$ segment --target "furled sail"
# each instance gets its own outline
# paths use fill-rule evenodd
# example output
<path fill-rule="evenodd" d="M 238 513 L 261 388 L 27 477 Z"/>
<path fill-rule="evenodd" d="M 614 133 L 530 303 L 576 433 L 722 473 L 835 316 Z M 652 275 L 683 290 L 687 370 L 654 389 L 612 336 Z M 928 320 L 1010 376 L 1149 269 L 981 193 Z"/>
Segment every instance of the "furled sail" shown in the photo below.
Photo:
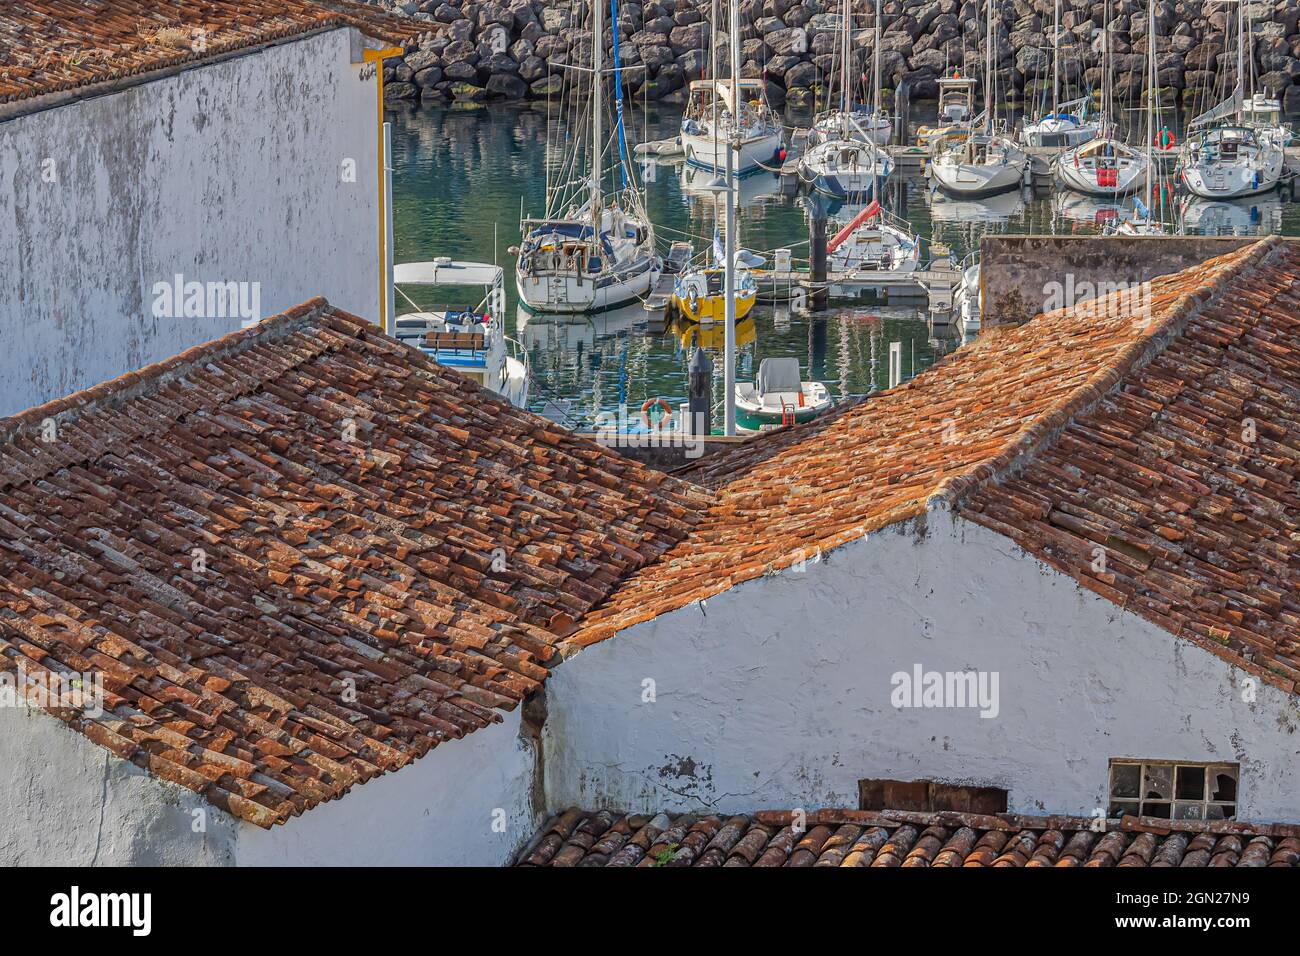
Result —
<path fill-rule="evenodd" d="M 1240 110 L 1243 102 L 1240 88 L 1233 95 L 1209 110 L 1199 115 L 1190 121 L 1188 125 L 1188 130 L 1192 130 L 1227 119 L 1235 117 Z"/>

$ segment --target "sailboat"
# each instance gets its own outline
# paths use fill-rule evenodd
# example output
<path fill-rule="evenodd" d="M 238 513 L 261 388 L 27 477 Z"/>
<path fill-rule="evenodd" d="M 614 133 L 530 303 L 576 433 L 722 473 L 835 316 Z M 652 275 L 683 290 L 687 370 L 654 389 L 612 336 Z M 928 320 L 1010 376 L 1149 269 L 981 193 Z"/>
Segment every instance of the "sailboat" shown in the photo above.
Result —
<path fill-rule="evenodd" d="M 617 34 L 615 30 L 613 78 L 617 116 L 613 132 L 622 187 L 609 195 L 605 194 L 603 160 L 607 145 L 604 125 L 606 100 L 603 64 L 603 4 L 592 3 L 591 140 L 587 151 L 591 165 L 586 178 L 572 178 L 573 166 L 578 160 L 578 150 L 570 154 L 554 187 L 548 182 L 546 216 L 541 219 L 521 219 L 522 242 L 517 248 L 516 284 L 521 301 L 530 310 L 559 313 L 588 313 L 617 308 L 646 297 L 662 270 L 656 252 L 653 226 L 645 212 L 626 151 Z"/>
<path fill-rule="evenodd" d="M 1100 135 L 1084 144 L 1067 149 L 1058 156 L 1054 164 L 1055 177 L 1065 188 L 1088 195 L 1106 197 L 1123 196 L 1137 189 L 1149 164 L 1147 154 L 1129 146 L 1116 137 L 1114 125 L 1110 120 L 1111 98 L 1111 60 L 1108 30 L 1102 30 L 1102 78 Z M 1103 22 L 1109 23 L 1109 2 L 1104 5 Z"/>
<path fill-rule="evenodd" d="M 719 174 L 724 173 L 726 144 L 734 144 L 735 175 L 745 176 L 766 168 L 779 171 L 785 147 L 784 127 L 766 100 L 765 85 L 761 79 L 740 79 L 738 66 L 733 64 L 732 79 L 719 79 L 716 52 L 718 2 L 714 0 L 711 7 L 710 52 L 710 78 L 692 81 L 681 125 L 681 140 L 686 163 Z"/>
<path fill-rule="evenodd" d="M 893 171 L 893 160 L 877 141 L 874 134 L 878 127 L 873 124 L 884 118 L 879 108 L 879 65 L 881 20 L 878 0 L 876 11 L 876 37 L 873 62 L 876 79 L 873 97 L 875 105 L 870 113 L 854 110 L 852 93 L 852 34 L 851 0 L 842 0 L 843 16 L 840 56 L 840 107 L 816 122 L 810 135 L 810 144 L 799 161 L 799 176 L 815 189 L 833 196 L 869 199 L 876 194 L 878 187 Z"/>
<path fill-rule="evenodd" d="M 743 164 L 744 140 L 738 129 L 732 128 L 730 140 L 723 139 L 728 127 L 719 121 L 709 126 L 712 138 L 707 153 L 721 164 L 722 176 L 703 189 L 714 196 L 714 231 L 710 262 L 683 269 L 675 281 L 671 301 L 672 310 L 684 320 L 700 323 L 743 319 L 751 310 L 757 298 L 757 284 L 749 268 L 763 264 L 763 258 L 742 249 L 735 249 L 735 208 L 738 196 L 736 185 Z M 737 81 L 738 15 L 734 1 L 730 7 L 732 80 Z M 714 43 L 712 61 L 713 74 L 717 75 L 716 48 Z M 727 241 L 725 246 L 719 234 L 725 223 Z M 731 88 L 728 82 L 716 79 L 715 83 Z M 714 21 L 717 17 L 717 0 L 714 0 Z M 725 205 L 725 218 L 720 212 L 720 203 Z"/>
<path fill-rule="evenodd" d="M 843 0 L 843 32 L 840 51 L 841 105 L 815 120 L 809 132 L 809 140 L 812 145 L 825 140 L 842 136 L 845 127 L 843 120 L 845 115 L 851 116 L 850 138 L 861 138 L 879 147 L 887 146 L 893 136 L 894 120 L 881 105 L 881 43 L 883 27 L 881 0 L 875 0 L 874 19 L 873 65 L 871 104 L 865 107 L 851 102 L 852 90 L 852 27 L 851 0 Z"/>
<path fill-rule="evenodd" d="M 1055 0 L 1054 6 L 1052 103 L 1050 112 L 1031 122 L 1027 122 L 1022 129 L 1021 141 L 1028 147 L 1047 148 L 1067 148 L 1080 145 L 1099 136 L 1099 126 L 1088 117 L 1089 97 L 1081 97 L 1065 102 L 1059 102 L 1060 76 L 1061 0 Z"/>
<path fill-rule="evenodd" d="M 1231 97 L 1192 120 L 1188 125 L 1189 135 L 1183 146 L 1179 162 L 1179 175 L 1184 186 L 1194 195 L 1205 198 L 1220 199 L 1250 196 L 1273 190 L 1279 182 L 1284 167 L 1284 148 L 1290 133 L 1281 125 L 1246 123 L 1246 116 L 1268 115 L 1267 102 L 1256 95 L 1246 98 L 1245 25 L 1244 2 L 1237 5 L 1237 85 Z"/>
<path fill-rule="evenodd" d="M 953 143 L 942 150 L 931 163 L 931 175 L 940 188 L 951 195 L 968 198 L 991 196 L 1017 189 L 1025 182 L 1029 162 L 1027 154 L 1010 138 L 997 130 L 993 91 L 996 80 L 994 57 L 993 26 L 994 0 L 986 0 L 987 14 L 986 59 L 984 80 L 985 94 L 984 128 L 981 132 L 973 133 L 962 142 Z"/>
<path fill-rule="evenodd" d="M 1157 236 L 1166 234 L 1163 223 L 1156 213 L 1156 166 L 1153 155 L 1153 151 L 1156 138 L 1155 123 L 1155 113 L 1159 92 L 1156 59 L 1154 0 L 1148 0 L 1147 50 L 1146 136 L 1145 203 L 1134 199 L 1137 216 L 1122 221 L 1116 230 L 1116 234 L 1131 236 Z"/>

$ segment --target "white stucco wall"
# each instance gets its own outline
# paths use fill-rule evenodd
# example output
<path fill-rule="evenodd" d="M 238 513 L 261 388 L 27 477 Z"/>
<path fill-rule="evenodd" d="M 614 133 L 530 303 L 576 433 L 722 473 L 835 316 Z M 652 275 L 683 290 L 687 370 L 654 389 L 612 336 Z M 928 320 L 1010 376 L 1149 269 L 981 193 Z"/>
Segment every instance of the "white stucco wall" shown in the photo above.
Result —
<path fill-rule="evenodd" d="M 520 709 L 503 715 L 504 721 L 443 745 L 399 771 L 376 778 L 269 831 L 232 817 L 185 788 L 161 781 L 100 747 L 44 712 L 0 707 L 0 865 L 300 865 L 380 865 L 500 866 L 532 837 L 538 822 L 532 805 L 536 746 L 520 732 Z"/>
<path fill-rule="evenodd" d="M 0 414 L 8 414 L 97 383 L 241 327 L 239 318 L 154 318 L 154 283 L 183 275 L 185 280 L 260 283 L 260 314 L 268 316 L 319 294 L 364 317 L 377 315 L 376 83 L 372 66 L 351 63 L 355 31 L 338 28 L 111 93 L 0 122 Z M 344 182 L 344 160 L 356 161 L 355 182 Z"/>
<path fill-rule="evenodd" d="M 505 864 L 533 834 L 537 825 L 532 804 L 535 745 L 520 735 L 521 707 L 499 722 L 460 740 L 443 743 L 423 758 L 397 772 L 378 777 L 353 790 L 342 799 L 323 804 L 284 825 L 268 830 L 242 825 L 236 849 L 237 865 L 346 865 L 497 866 Z M 496 818 L 504 824 L 502 829 L 493 828 Z"/>
<path fill-rule="evenodd" d="M 0 866 L 224 865 L 233 863 L 236 829 L 245 825 L 204 802 L 201 797 L 181 787 L 160 781 L 90 741 L 43 711 L 0 707 Z M 201 810 L 206 832 L 195 832 L 195 810 Z"/>
<path fill-rule="evenodd" d="M 721 811 L 858 805 L 857 780 L 868 778 L 927 779 L 1007 788 L 1012 812 L 1088 814 L 1105 804 L 1109 760 L 1116 757 L 1241 762 L 1238 818 L 1264 822 L 1300 820 L 1300 710 L 1295 699 L 1261 682 L 1253 705 L 1242 701 L 1241 671 L 1102 599 L 1030 556 L 1005 537 L 943 512 L 933 512 L 923 536 L 916 525 L 884 530 L 826 555 L 823 562 L 755 581 L 635 627 L 579 653 L 556 670 L 547 685 L 549 716 L 545 729 L 546 793 L 550 810 L 572 805 L 629 810 L 714 808 Z M 990 720 L 973 709 L 895 709 L 891 704 L 891 675 L 920 663 L 926 670 L 999 672 L 1000 714 Z M 654 680 L 655 703 L 642 703 L 645 680 Z"/>

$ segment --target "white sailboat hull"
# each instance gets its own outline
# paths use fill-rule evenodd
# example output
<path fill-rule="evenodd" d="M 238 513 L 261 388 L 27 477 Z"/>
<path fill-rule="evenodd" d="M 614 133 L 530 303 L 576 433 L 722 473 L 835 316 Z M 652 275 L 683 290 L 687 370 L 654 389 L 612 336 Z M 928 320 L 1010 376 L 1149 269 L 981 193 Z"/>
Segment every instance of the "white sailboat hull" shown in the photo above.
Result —
<path fill-rule="evenodd" d="M 1194 196 L 1210 199 L 1229 199 L 1257 195 L 1271 191 L 1276 187 L 1281 177 L 1283 152 L 1279 149 L 1267 153 L 1256 162 L 1194 164 L 1185 166 L 1182 172 L 1183 183 Z"/>
<path fill-rule="evenodd" d="M 1145 157 L 1139 154 L 1119 158 L 1115 168 L 1114 185 L 1102 184 L 1097 167 L 1089 162 L 1075 163 L 1071 150 L 1058 157 L 1056 165 L 1056 178 L 1061 185 L 1070 190 L 1090 196 L 1115 197 L 1127 195 L 1141 186 L 1147 166 Z"/>
<path fill-rule="evenodd" d="M 820 191 L 839 197 L 871 198 L 877 182 L 883 183 L 893 172 L 893 160 L 873 144 L 860 141 L 831 140 L 812 147 L 799 162 L 800 176 Z"/>
<path fill-rule="evenodd" d="M 641 269 L 627 274 L 604 277 L 583 276 L 570 273 L 527 273 L 516 271 L 516 286 L 522 304 L 531 311 L 561 314 L 574 314 L 605 311 L 645 299 L 661 271 L 654 262 L 647 262 Z"/>
<path fill-rule="evenodd" d="M 954 196 L 972 198 L 995 195 L 1017 189 L 1023 184 L 1026 159 L 995 164 L 982 164 L 947 162 L 941 157 L 932 164 L 932 175 L 936 183 L 946 192 Z"/>
<path fill-rule="evenodd" d="M 784 145 L 782 133 L 777 130 L 763 135 L 742 140 L 736 155 L 736 175 L 743 176 L 766 168 L 773 171 L 778 170 L 781 164 L 779 154 Z M 716 142 L 712 136 L 702 136 L 683 133 L 681 139 L 687 163 L 695 167 L 718 173 L 725 171 L 727 145 L 725 140 Z"/>

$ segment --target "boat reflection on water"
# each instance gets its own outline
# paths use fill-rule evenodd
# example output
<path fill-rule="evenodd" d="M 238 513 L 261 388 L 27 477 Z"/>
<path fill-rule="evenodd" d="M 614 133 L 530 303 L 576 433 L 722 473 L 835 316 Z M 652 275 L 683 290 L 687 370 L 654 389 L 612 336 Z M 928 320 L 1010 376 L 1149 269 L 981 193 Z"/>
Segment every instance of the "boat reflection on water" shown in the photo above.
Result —
<path fill-rule="evenodd" d="M 1255 197 L 1232 200 L 1216 200 L 1190 196 L 1184 197 L 1179 204 L 1179 216 L 1183 231 L 1200 235 L 1219 236 L 1259 236 L 1282 232 L 1284 201 L 1277 191 Z"/>
<path fill-rule="evenodd" d="M 538 350 L 548 353 L 575 353 L 593 348 L 598 339 L 611 339 L 636 331 L 639 324 L 643 330 L 647 322 L 647 315 L 640 302 L 601 313 L 586 315 L 573 315 L 534 313 L 521 305 L 516 310 L 517 336 L 530 353 Z"/>
<path fill-rule="evenodd" d="M 1052 198 L 1054 215 L 1060 221 L 1066 224 L 1095 226 L 1097 230 L 1109 229 L 1133 215 L 1135 211 L 1131 203 L 1125 200 L 1110 200 L 1069 191 L 1059 191 Z"/>
<path fill-rule="evenodd" d="M 738 180 L 738 205 L 743 208 L 781 200 L 781 184 L 779 174 L 760 172 Z M 683 194 L 689 204 L 702 200 L 712 202 L 716 193 L 708 188 L 718 180 L 718 174 L 709 170 L 679 163 L 677 168 Z M 661 164 L 658 168 L 658 174 L 663 175 L 666 171 Z"/>
<path fill-rule="evenodd" d="M 1005 222 L 1022 215 L 1026 208 L 1026 200 L 1022 190 L 1017 190 L 979 199 L 958 199 L 936 189 L 927 193 L 931 220 L 938 222 L 952 222 L 967 223 L 971 222 L 990 223 Z"/>
<path fill-rule="evenodd" d="M 725 347 L 725 323 L 718 322 L 701 324 L 677 317 L 669 326 L 669 330 L 682 350 L 688 350 L 696 346 L 712 351 L 721 352 Z M 736 322 L 736 345 L 738 349 L 753 343 L 757 340 L 756 322 L 752 314 Z"/>

